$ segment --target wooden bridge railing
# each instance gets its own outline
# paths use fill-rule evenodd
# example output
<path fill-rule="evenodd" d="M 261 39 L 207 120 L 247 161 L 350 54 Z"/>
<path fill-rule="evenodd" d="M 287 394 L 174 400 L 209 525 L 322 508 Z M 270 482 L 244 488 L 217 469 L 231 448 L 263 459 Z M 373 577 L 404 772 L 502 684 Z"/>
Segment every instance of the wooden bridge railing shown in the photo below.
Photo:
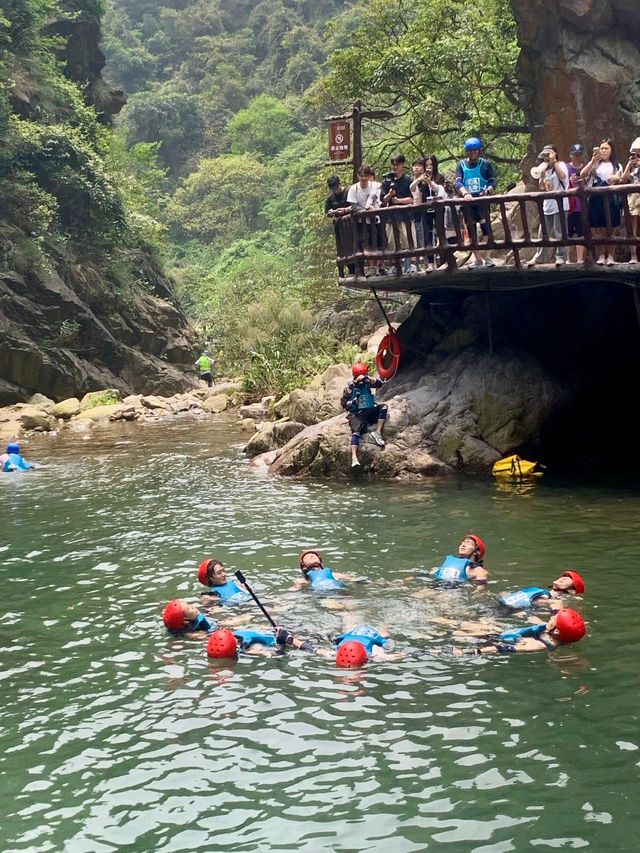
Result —
<path fill-rule="evenodd" d="M 454 253 L 462 251 L 486 250 L 512 252 L 515 269 L 522 269 L 520 251 L 530 249 L 581 246 L 586 247 L 585 266 L 593 265 L 598 246 L 629 246 L 633 253 L 640 244 L 640 236 L 634 236 L 628 202 L 629 195 L 640 192 L 639 185 L 626 184 L 607 187 L 587 187 L 583 185 L 569 190 L 486 196 L 465 200 L 461 198 L 436 200 L 420 205 L 395 206 L 357 213 L 352 212 L 334 221 L 339 278 L 365 275 L 365 265 L 394 267 L 397 276 L 402 275 L 403 260 L 417 261 L 438 254 L 440 265 L 445 264 L 448 273 L 458 269 Z M 557 238 L 549 235 L 543 213 L 543 202 L 548 199 L 556 200 L 561 209 L 564 198 L 579 197 L 581 204 L 582 237 L 568 237 L 567 216 L 560 217 L 561 237 Z M 487 225 L 487 237 L 477 234 L 477 228 L 465 229 L 463 212 L 466 205 L 479 206 Z M 589 200 L 602 197 L 606 224 L 601 237 L 589 223 Z M 416 246 L 415 220 L 423 222 L 426 246 Z M 614 225 L 614 206 L 620 209 L 622 236 Z M 445 216 L 447 209 L 451 210 L 447 229 L 455 231 L 448 242 L 445 229 Z M 502 225 L 502 236 L 496 235 L 495 228 Z M 520 223 L 514 221 L 517 213 Z"/>

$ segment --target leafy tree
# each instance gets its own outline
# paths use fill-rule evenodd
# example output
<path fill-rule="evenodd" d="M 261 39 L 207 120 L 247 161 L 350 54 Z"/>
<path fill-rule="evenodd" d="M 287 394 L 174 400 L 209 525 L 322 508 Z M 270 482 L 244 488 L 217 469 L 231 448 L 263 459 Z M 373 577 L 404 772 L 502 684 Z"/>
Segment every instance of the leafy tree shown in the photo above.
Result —
<path fill-rule="evenodd" d="M 260 208 L 269 191 L 266 168 L 250 156 L 226 155 L 220 157 L 201 160 L 198 170 L 188 176 L 176 192 L 169 206 L 168 219 L 176 234 L 212 242 L 219 246 L 229 245 L 233 240 L 258 230 Z"/>
<path fill-rule="evenodd" d="M 231 151 L 238 154 L 251 153 L 266 156 L 274 155 L 290 144 L 296 134 L 292 122 L 292 117 L 285 104 L 274 97 L 265 94 L 254 98 L 246 108 L 237 112 L 229 122 L 227 130 Z"/>

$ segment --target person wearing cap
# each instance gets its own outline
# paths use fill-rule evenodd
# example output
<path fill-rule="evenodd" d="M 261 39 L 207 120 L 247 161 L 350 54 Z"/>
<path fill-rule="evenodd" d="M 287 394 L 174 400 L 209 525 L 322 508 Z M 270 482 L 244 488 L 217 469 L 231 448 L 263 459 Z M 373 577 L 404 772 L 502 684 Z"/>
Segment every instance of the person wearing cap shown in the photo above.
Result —
<path fill-rule="evenodd" d="M 342 186 L 340 179 L 337 175 L 333 175 L 327 179 L 327 186 L 329 190 L 329 194 L 325 201 L 324 210 L 326 215 L 332 218 L 343 216 L 351 211 L 351 205 L 348 200 L 348 192 L 346 188 Z"/>
<path fill-rule="evenodd" d="M 540 189 L 544 192 L 555 192 L 569 189 L 567 164 L 559 160 L 556 145 L 545 145 L 538 155 L 538 159 L 544 166 L 539 182 Z M 563 238 L 562 220 L 569 209 L 569 199 L 565 196 L 560 205 L 556 199 L 544 199 L 543 204 L 543 212 L 548 238 L 559 240 Z M 565 264 L 567 259 L 567 246 L 556 246 L 551 249 L 555 258 L 555 266 L 561 266 Z M 543 262 L 543 257 L 546 253 L 546 247 L 540 247 L 526 266 L 531 267 Z"/>
<path fill-rule="evenodd" d="M 215 558 L 206 558 L 198 567 L 198 580 L 204 586 L 208 587 L 208 591 L 204 594 L 219 603 L 227 605 L 243 604 L 251 600 L 251 596 L 234 581 L 228 578 L 223 564 Z"/>
<path fill-rule="evenodd" d="M 433 569 L 430 574 L 435 581 L 449 585 L 460 585 L 469 581 L 479 585 L 485 585 L 488 581 L 488 573 L 484 566 L 484 560 L 486 549 L 484 541 L 475 534 L 469 534 L 463 538 L 458 549 L 458 556 L 448 555 L 443 562 L 441 566 Z"/>
<path fill-rule="evenodd" d="M 640 185 L 640 136 L 634 140 L 630 147 L 629 158 L 622 175 L 621 183 L 628 183 Z M 631 232 L 628 236 L 640 237 L 640 192 L 627 195 L 629 211 L 631 216 Z M 631 246 L 631 254 L 630 263 L 636 264 L 640 259 L 640 245 Z"/>
<path fill-rule="evenodd" d="M 511 610 L 517 610 L 521 611 L 541 607 L 550 609 L 554 611 L 561 609 L 565 606 L 565 596 L 571 596 L 582 595 L 585 591 L 585 584 L 581 575 L 573 570 L 566 571 L 547 588 L 535 587 L 527 587 L 511 592 L 502 594 L 498 599 L 499 604 Z"/>
<path fill-rule="evenodd" d="M 208 387 L 212 387 L 213 381 L 213 370 L 214 360 L 210 357 L 209 350 L 205 348 L 203 349 L 201 354 L 194 364 L 198 370 L 200 379 L 206 382 Z"/>
<path fill-rule="evenodd" d="M 473 656 L 522 652 L 553 651 L 563 645 L 579 641 L 586 633 L 586 625 L 581 615 L 573 609 L 563 608 L 552 615 L 546 623 L 538 619 L 538 624 L 506 630 L 497 635 L 481 638 L 485 645 L 467 649 L 455 648 L 451 650 L 454 655 L 459 656 L 469 655 Z"/>
<path fill-rule="evenodd" d="M 458 194 L 465 199 L 470 199 L 490 195 L 494 192 L 496 184 L 492 162 L 481 156 L 483 145 L 481 140 L 477 137 L 470 137 L 465 141 L 464 148 L 465 157 L 457 165 L 455 175 L 455 187 Z M 477 204 L 469 204 L 461 207 L 469 233 L 477 235 L 477 225 L 479 223 L 482 235 L 486 238 L 488 234 L 488 229 L 485 210 L 484 206 Z M 468 263 L 469 270 L 483 265 L 482 255 L 477 251 L 473 251 L 473 260 Z M 487 267 L 496 266 L 488 250 L 484 262 Z"/>
<path fill-rule="evenodd" d="M 351 450 L 351 468 L 360 466 L 358 452 L 361 436 L 369 432 L 369 427 L 376 425 L 370 434 L 377 445 L 382 447 L 386 444 L 382 434 L 388 411 L 386 404 L 376 404 L 372 390 L 382 387 L 383 383 L 379 378 L 371 379 L 368 375 L 368 366 L 363 362 L 358 362 L 352 366 L 352 374 L 353 378 L 344 389 L 341 399 L 341 405 L 348 413 L 347 418 L 352 432 L 350 444 Z"/>
<path fill-rule="evenodd" d="M 584 156 L 584 148 L 580 143 L 576 143 L 571 146 L 569 151 L 570 161 L 567 165 L 567 170 L 570 188 L 577 188 L 581 181 L 580 174 L 585 165 Z M 581 211 L 581 198 L 574 194 L 569 200 L 569 211 L 567 217 L 567 232 L 569 237 L 583 238 L 583 231 Z M 581 265 L 584 261 L 585 249 L 584 245 L 576 245 L 576 261 Z"/>
<path fill-rule="evenodd" d="M 5 453 L 0 456 L 0 471 L 5 472 L 10 472 L 18 470 L 35 470 L 35 466 L 31 463 L 27 462 L 20 453 L 20 447 L 18 443 L 12 442 L 7 445 Z"/>

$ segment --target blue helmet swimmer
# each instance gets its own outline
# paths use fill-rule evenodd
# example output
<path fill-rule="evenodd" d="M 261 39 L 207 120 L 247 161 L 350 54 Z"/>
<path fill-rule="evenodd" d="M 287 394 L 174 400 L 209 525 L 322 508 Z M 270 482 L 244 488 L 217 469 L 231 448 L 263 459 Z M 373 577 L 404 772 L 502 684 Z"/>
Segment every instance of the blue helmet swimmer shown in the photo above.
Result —
<path fill-rule="evenodd" d="M 9 443 L 6 449 L 6 453 L 13 454 L 19 454 L 20 452 L 20 447 L 18 443 Z"/>
<path fill-rule="evenodd" d="M 465 152 L 476 151 L 480 151 L 483 147 L 481 139 L 477 137 L 471 137 L 466 140 L 464 144 L 464 148 Z"/>

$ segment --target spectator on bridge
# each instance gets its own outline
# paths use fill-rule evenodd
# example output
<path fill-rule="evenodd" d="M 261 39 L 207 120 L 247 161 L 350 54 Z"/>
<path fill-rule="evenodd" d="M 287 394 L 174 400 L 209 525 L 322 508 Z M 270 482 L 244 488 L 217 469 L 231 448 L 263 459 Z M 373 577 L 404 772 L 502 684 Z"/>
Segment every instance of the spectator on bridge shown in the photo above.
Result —
<path fill-rule="evenodd" d="M 330 217 L 338 217 L 346 214 L 351 211 L 351 206 L 348 202 L 347 197 L 348 193 L 345 187 L 342 186 L 339 178 L 336 174 L 327 179 L 327 185 L 329 190 L 329 194 L 325 201 L 325 214 Z"/>
<path fill-rule="evenodd" d="M 558 159 L 558 151 L 554 145 L 545 145 L 537 158 L 544 163 L 546 167 L 539 182 L 541 191 L 548 192 L 568 189 L 568 172 L 567 165 Z M 552 239 L 562 239 L 562 220 L 569 208 L 569 200 L 565 196 L 561 205 L 554 199 L 544 199 L 543 204 L 543 213 L 548 237 Z M 566 264 L 567 250 L 566 246 L 558 246 L 551 249 L 555 256 L 556 267 Z M 540 247 L 532 259 L 526 266 L 534 266 L 538 263 L 542 263 L 545 247 Z"/>
<path fill-rule="evenodd" d="M 581 171 L 581 177 L 587 179 L 590 187 L 604 187 L 619 184 L 622 177 L 622 167 L 617 159 L 614 144 L 612 138 L 604 138 L 598 147 L 594 147 L 591 159 Z M 605 207 L 605 203 L 608 205 L 612 230 L 620 226 L 620 210 L 619 205 L 611 195 L 605 200 L 601 195 L 589 198 L 589 222 L 594 232 L 594 238 L 601 240 L 607 236 L 606 229 L 607 225 Z M 614 265 L 613 250 L 610 244 L 600 243 L 597 264 Z"/>
<path fill-rule="evenodd" d="M 414 179 L 410 186 L 413 197 L 414 204 L 431 204 L 424 212 L 414 214 L 416 235 L 416 247 L 436 246 L 435 223 L 435 209 L 432 205 L 434 199 L 446 197 L 442 179 L 438 171 L 438 161 L 434 154 L 414 161 L 413 166 Z M 434 255 L 427 255 L 426 273 L 433 272 L 435 258 Z M 416 268 L 419 262 L 416 258 Z"/>
<path fill-rule="evenodd" d="M 570 188 L 574 188 L 578 187 L 582 180 L 580 174 L 585 165 L 584 158 L 584 147 L 580 144 L 576 143 L 571 146 L 569 151 L 570 161 L 567 167 Z M 568 237 L 584 238 L 581 214 L 581 199 L 577 196 L 572 196 L 569 200 L 569 207 L 567 227 Z M 584 260 L 585 249 L 583 245 L 576 245 L 576 257 L 577 263 L 582 264 Z"/>
<path fill-rule="evenodd" d="M 637 137 L 631 145 L 630 150 L 629 159 L 622 175 L 622 183 L 640 184 L 640 137 Z M 640 237 L 640 193 L 628 194 L 628 201 L 629 211 L 631 215 L 631 232 L 630 236 Z M 632 246 L 630 263 L 637 263 L 640 258 L 640 246 Z"/>
<path fill-rule="evenodd" d="M 496 185 L 493 168 L 491 161 L 480 156 L 483 148 L 481 140 L 475 136 L 467 139 L 464 146 L 465 156 L 457 165 L 455 186 L 460 196 L 466 199 L 476 198 L 492 194 Z M 477 236 L 477 224 L 480 225 L 482 235 L 486 238 L 488 231 L 484 206 L 477 204 L 463 205 L 463 212 L 470 235 Z M 473 250 L 473 259 L 468 265 L 469 270 L 483 265 L 482 255 L 477 250 Z M 487 267 L 491 267 L 495 265 L 489 251 L 484 262 Z"/>
<path fill-rule="evenodd" d="M 349 188 L 347 198 L 352 210 L 357 213 L 362 213 L 375 209 L 379 206 L 378 189 L 380 185 L 373 181 L 374 173 L 370 165 L 362 165 L 358 171 L 358 181 Z M 373 248 L 382 248 L 382 238 L 379 217 L 360 218 L 356 223 L 358 246 L 361 251 Z M 384 273 L 384 269 L 380 266 L 378 270 Z"/>
<path fill-rule="evenodd" d="M 391 158 L 392 171 L 384 176 L 380 191 L 380 201 L 382 207 L 401 206 L 411 205 L 414 200 L 410 189 L 411 179 L 405 172 L 405 156 L 399 153 Z M 396 246 L 395 235 L 391 220 L 387 219 L 386 229 L 388 251 L 394 252 L 398 249 L 409 249 L 408 229 L 411 229 L 412 240 L 415 247 L 415 233 L 410 217 L 403 217 L 397 219 L 399 239 L 399 247 Z M 411 264 L 410 257 L 403 260 L 403 272 L 408 274 Z"/>

